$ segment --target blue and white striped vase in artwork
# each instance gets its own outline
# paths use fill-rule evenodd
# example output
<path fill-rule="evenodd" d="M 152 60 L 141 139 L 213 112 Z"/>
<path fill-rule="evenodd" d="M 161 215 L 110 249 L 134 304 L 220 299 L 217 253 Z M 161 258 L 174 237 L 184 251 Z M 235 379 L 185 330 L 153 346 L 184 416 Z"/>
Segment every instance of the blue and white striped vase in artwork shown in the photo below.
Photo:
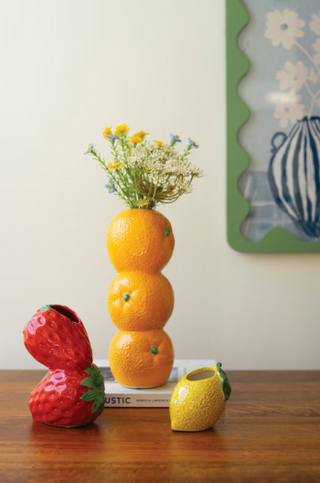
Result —
<path fill-rule="evenodd" d="M 276 133 L 271 140 L 272 148 L 272 155 L 269 166 L 268 173 L 269 184 L 275 201 L 280 208 L 289 215 L 296 225 L 306 234 L 314 239 L 320 238 L 320 117 L 305 118 L 296 122 L 288 136 L 282 132 Z"/>

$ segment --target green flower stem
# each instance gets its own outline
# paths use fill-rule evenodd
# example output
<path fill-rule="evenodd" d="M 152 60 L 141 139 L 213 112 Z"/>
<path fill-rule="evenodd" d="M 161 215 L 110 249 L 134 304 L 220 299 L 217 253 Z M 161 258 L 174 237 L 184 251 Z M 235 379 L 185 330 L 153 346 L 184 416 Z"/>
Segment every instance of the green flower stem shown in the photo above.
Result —
<path fill-rule="evenodd" d="M 114 143 L 113 141 L 111 150 L 112 149 L 114 156 L 116 160 L 119 164 L 124 164 L 127 170 L 127 163 L 125 159 L 125 161 L 120 159 L 119 156 L 118 150 L 117 150 L 115 142 Z M 128 186 L 129 183 L 128 182 L 127 176 L 122 173 L 123 172 L 119 170 L 119 172 L 117 169 L 120 178 L 121 178 L 125 186 Z M 128 194 L 127 195 L 128 197 Z"/>
<path fill-rule="evenodd" d="M 190 144 L 188 144 L 188 146 L 184 151 L 183 158 L 187 158 L 190 153 L 191 150 L 193 146 Z"/>
<path fill-rule="evenodd" d="M 125 193 L 126 198 L 130 203 L 130 190 L 128 186 L 128 183 L 126 177 L 123 172 L 120 169 L 115 171 L 117 171 L 117 177 L 118 175 L 122 182 L 122 183 L 125 187 L 126 188 L 122 187 L 123 192 Z"/>
<path fill-rule="evenodd" d="M 124 172 L 119 170 L 118 174 L 121 179 L 124 186 L 129 187 L 131 183 L 129 182 L 132 181 L 131 176 L 131 172 L 128 166 L 126 153 L 126 149 L 129 149 L 126 137 L 122 136 L 121 136 L 119 141 L 122 151 L 122 159 L 119 159 L 119 154 L 117 150 L 115 142 L 113 143 L 112 150 L 116 159 L 117 162 L 124 165 L 125 169 L 125 171 Z M 123 191 L 125 191 L 126 196 L 130 204 L 133 204 L 130 200 L 131 196 L 130 197 L 130 192 L 126 189 L 123 188 Z"/>
<path fill-rule="evenodd" d="M 126 198 L 126 196 L 123 188 L 120 184 L 115 178 L 116 178 L 114 173 L 111 170 L 105 163 L 101 158 L 93 149 L 92 154 L 97 161 L 101 164 L 101 166 L 109 175 L 115 182 L 114 186 L 113 186 L 115 190 L 120 197 L 125 200 Z M 117 185 L 120 190 L 119 192 L 116 186 L 116 182 L 117 184 Z"/>

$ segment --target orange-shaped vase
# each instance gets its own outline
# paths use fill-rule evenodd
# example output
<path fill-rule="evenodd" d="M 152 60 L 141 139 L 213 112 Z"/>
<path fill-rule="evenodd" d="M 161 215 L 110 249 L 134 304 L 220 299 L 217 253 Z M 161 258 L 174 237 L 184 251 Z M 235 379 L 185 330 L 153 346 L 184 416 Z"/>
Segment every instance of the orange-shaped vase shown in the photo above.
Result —
<path fill-rule="evenodd" d="M 172 342 L 163 328 L 170 317 L 174 307 L 174 294 L 170 283 L 161 271 L 169 261 L 172 255 L 174 247 L 174 238 L 171 225 L 165 216 L 156 211 L 148 209 L 127 209 L 118 214 L 112 221 L 107 231 L 107 248 L 110 259 L 118 274 L 110 286 L 108 297 L 108 308 L 112 320 L 119 330 L 111 342 L 109 353 L 109 360 L 111 371 L 118 382 L 124 386 L 137 388 L 154 387 L 162 385 L 168 380 L 172 369 L 174 357 Z"/>

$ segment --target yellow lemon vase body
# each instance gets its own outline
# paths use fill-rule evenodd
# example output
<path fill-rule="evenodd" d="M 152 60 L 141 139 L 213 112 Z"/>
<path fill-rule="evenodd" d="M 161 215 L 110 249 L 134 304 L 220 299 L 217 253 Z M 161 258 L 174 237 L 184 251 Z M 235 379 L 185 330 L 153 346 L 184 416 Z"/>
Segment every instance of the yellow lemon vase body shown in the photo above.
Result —
<path fill-rule="evenodd" d="M 182 378 L 174 389 L 170 402 L 170 409 L 171 427 L 173 431 L 184 431 L 188 432 L 201 431 L 211 428 L 219 419 L 225 407 L 226 400 L 230 399 L 231 387 L 226 375 L 221 367 L 221 363 L 217 363 L 214 367 L 204 367 L 191 372 Z"/>
<path fill-rule="evenodd" d="M 107 233 L 107 248 L 110 259 L 118 274 L 111 284 L 108 295 L 108 308 L 112 321 L 119 330 L 111 342 L 109 353 L 109 360 L 111 371 L 118 382 L 127 387 L 137 388 L 154 387 L 162 385 L 168 380 L 172 369 L 174 356 L 172 343 L 169 337 L 163 329 L 172 313 L 174 304 L 174 297 L 171 285 L 161 271 L 171 258 L 174 247 L 174 238 L 171 225 L 168 219 L 154 209 L 126 209 L 121 212 L 112 220 Z"/>

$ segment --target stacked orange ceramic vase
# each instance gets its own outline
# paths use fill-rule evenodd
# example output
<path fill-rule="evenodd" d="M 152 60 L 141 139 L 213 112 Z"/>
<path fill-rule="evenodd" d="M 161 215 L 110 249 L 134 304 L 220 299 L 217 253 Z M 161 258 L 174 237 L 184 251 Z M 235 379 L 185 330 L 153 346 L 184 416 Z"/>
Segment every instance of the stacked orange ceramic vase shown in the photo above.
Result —
<path fill-rule="evenodd" d="M 111 371 L 118 382 L 124 386 L 136 388 L 155 387 L 165 384 L 169 377 L 172 369 L 174 357 L 172 342 L 163 328 L 172 314 L 174 303 L 174 294 L 170 283 L 161 271 L 169 261 L 172 255 L 174 247 L 174 238 L 171 225 L 167 218 L 155 210 L 143 209 L 126 209 L 118 214 L 112 221 L 107 231 L 107 248 L 110 259 L 118 274 L 110 286 L 108 297 L 108 309 L 113 322 L 119 330 L 111 342 L 109 353 L 109 360 Z"/>

